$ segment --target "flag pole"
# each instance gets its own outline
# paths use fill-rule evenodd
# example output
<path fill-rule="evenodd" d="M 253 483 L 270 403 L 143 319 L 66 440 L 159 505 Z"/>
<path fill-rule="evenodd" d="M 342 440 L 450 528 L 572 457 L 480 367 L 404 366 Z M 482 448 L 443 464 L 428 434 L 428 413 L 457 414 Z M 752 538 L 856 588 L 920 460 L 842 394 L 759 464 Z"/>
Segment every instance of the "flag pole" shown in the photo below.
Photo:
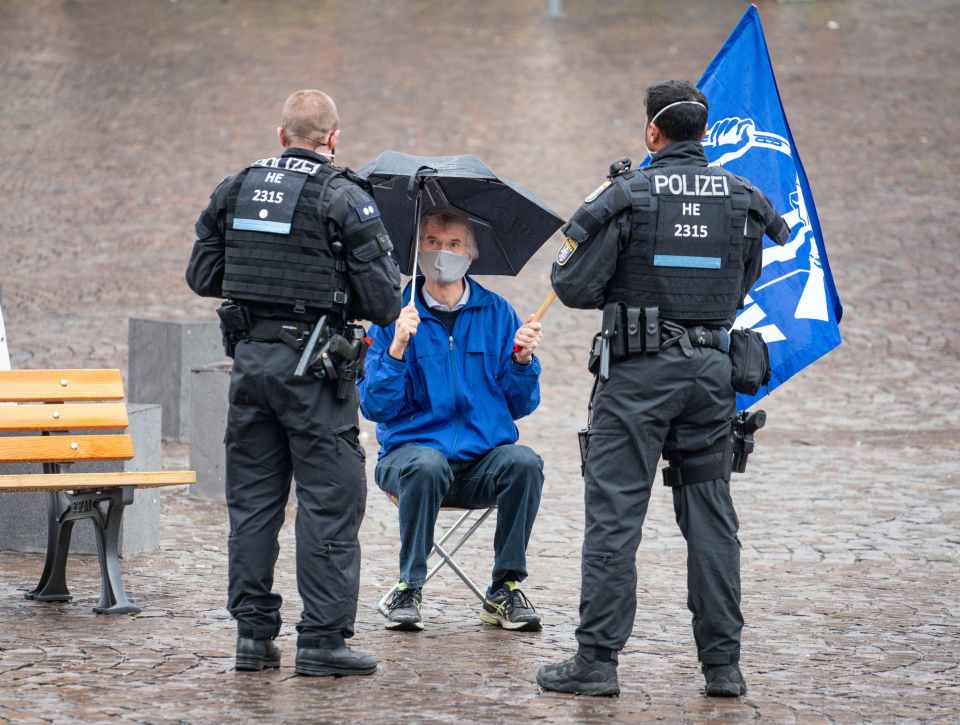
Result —
<path fill-rule="evenodd" d="M 557 298 L 555 291 L 552 288 L 540 306 L 533 315 L 533 321 L 538 321 L 542 320 L 549 308 Z M 514 345 L 512 352 L 516 353 L 520 351 L 520 347 L 518 345 Z"/>
<path fill-rule="evenodd" d="M 557 298 L 556 292 L 551 289 L 546 298 L 534 314 L 534 320 L 537 321 L 541 320 L 545 315 L 549 308 Z"/>

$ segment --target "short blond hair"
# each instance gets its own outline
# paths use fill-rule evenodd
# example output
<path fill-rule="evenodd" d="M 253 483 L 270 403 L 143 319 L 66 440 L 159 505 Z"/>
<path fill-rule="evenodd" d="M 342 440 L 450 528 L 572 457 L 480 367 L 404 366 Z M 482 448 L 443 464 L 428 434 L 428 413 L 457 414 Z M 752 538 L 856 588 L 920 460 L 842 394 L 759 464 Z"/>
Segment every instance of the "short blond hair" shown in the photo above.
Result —
<path fill-rule="evenodd" d="M 293 92 L 285 101 L 282 112 L 281 125 L 287 136 L 309 141 L 317 145 L 324 144 L 327 134 L 338 129 L 339 119 L 336 105 L 331 97 L 322 91 L 311 89 L 304 89 Z"/>
<path fill-rule="evenodd" d="M 470 218 L 466 213 L 452 207 L 441 207 L 430 210 L 421 216 L 421 241 L 428 222 L 434 223 L 444 229 L 451 225 L 462 225 L 466 231 L 464 243 L 471 261 L 476 261 L 479 256 L 479 252 Z"/>

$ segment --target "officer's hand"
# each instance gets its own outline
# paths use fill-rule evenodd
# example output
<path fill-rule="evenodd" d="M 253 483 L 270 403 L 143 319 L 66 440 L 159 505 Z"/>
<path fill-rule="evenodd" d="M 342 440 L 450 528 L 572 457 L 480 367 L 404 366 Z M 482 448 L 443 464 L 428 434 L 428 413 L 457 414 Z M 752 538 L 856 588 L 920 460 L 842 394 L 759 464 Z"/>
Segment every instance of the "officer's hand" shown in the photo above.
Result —
<path fill-rule="evenodd" d="M 419 314 L 414 303 L 412 303 L 401 309 L 400 314 L 395 323 L 395 332 L 393 340 L 388 351 L 391 356 L 397 359 L 402 359 L 411 337 L 416 334 L 420 320 Z"/>
<path fill-rule="evenodd" d="M 518 363 L 525 364 L 529 363 L 532 359 L 535 350 L 542 340 L 542 323 L 536 320 L 534 315 L 530 315 L 524 323 L 518 330 L 515 336 L 514 343 L 515 347 L 514 358 Z"/>

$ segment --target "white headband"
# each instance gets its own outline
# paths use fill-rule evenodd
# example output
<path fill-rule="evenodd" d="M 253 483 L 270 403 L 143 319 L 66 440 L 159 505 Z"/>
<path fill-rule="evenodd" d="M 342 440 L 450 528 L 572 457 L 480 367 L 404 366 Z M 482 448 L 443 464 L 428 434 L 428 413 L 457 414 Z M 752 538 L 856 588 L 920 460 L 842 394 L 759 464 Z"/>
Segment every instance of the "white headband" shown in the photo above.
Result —
<path fill-rule="evenodd" d="M 675 106 L 683 104 L 691 104 L 699 106 L 706 110 L 706 106 L 702 103 L 691 100 L 682 100 L 680 101 L 674 102 L 667 105 L 660 109 L 648 123 L 652 123 L 656 121 L 657 118 L 667 110 Z"/>

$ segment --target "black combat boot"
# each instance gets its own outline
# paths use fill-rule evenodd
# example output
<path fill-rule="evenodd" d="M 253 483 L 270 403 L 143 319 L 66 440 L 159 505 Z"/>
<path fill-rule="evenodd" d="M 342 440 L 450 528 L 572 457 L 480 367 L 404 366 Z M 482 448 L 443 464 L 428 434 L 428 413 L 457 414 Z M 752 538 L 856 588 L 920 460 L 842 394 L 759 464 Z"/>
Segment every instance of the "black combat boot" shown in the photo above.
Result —
<path fill-rule="evenodd" d="M 747 687 L 741 671 L 737 664 L 725 664 L 723 665 L 704 665 L 703 670 L 705 681 L 705 695 L 713 697 L 738 697 L 747 693 Z"/>
<path fill-rule="evenodd" d="M 279 668 L 281 663 L 281 652 L 271 639 L 261 640 L 242 637 L 238 637 L 236 646 L 235 667 L 236 671 L 260 671 L 266 668 Z"/>
<path fill-rule="evenodd" d="M 617 673 L 617 654 L 608 650 L 581 648 L 576 656 L 560 663 L 541 667 L 537 674 L 537 681 L 542 689 L 581 695 L 610 696 L 620 695 Z"/>
<path fill-rule="evenodd" d="M 336 676 L 369 675 L 374 673 L 377 668 L 377 660 L 371 655 L 349 648 L 344 643 L 335 648 L 325 648 L 303 647 L 298 648 L 295 669 L 297 674 L 307 676 Z"/>

